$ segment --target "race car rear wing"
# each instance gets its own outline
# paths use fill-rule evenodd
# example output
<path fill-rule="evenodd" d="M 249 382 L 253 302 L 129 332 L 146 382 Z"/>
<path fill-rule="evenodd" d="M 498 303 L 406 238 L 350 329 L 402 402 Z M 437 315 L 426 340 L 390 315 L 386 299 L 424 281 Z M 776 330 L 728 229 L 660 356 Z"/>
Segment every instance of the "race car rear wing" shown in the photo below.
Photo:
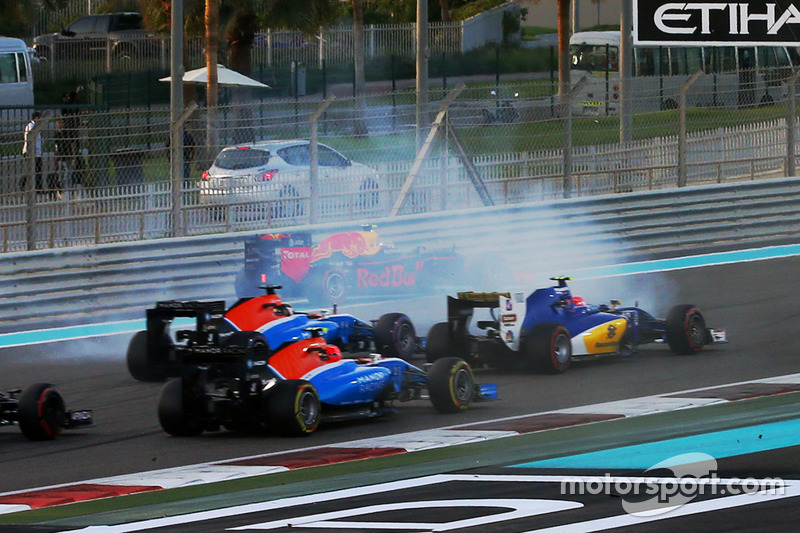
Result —
<path fill-rule="evenodd" d="M 510 293 L 504 292 L 471 292 L 457 292 L 457 299 L 448 295 L 448 322 L 451 328 L 451 332 L 460 331 L 465 334 L 468 329 L 469 323 L 473 315 L 473 310 L 477 308 L 497 308 L 499 305 L 499 298 L 502 297 L 510 298 Z M 478 326 L 484 329 L 488 325 L 479 322 Z"/>
<path fill-rule="evenodd" d="M 160 354 L 163 350 L 162 341 L 169 325 L 174 318 L 181 317 L 196 318 L 196 336 L 207 334 L 206 324 L 212 320 L 220 318 L 224 315 L 226 308 L 224 301 L 173 301 L 157 302 L 156 307 L 146 310 L 148 354 Z M 179 341 L 183 332 L 178 332 L 177 336 Z M 198 342 L 202 339 L 195 337 Z"/>

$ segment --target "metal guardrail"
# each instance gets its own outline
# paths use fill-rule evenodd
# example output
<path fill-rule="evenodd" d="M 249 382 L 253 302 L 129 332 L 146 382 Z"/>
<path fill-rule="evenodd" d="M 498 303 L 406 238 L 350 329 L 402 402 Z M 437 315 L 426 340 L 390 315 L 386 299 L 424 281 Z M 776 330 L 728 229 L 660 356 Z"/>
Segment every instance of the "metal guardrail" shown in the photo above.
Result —
<path fill-rule="evenodd" d="M 800 231 L 800 178 L 784 178 L 761 181 L 533 203 L 374 220 L 382 237 L 399 248 L 453 246 L 459 252 L 497 266 L 505 264 L 513 271 L 557 268 L 560 274 L 580 266 L 609 265 L 634 260 L 779 243 L 795 239 Z M 0 332 L 6 332 L 139 318 L 158 299 L 234 299 L 233 279 L 242 264 L 244 233 L 229 234 L 5 254 L 0 267 Z M 314 239 L 358 225 L 339 223 L 291 228 L 311 231 Z"/>

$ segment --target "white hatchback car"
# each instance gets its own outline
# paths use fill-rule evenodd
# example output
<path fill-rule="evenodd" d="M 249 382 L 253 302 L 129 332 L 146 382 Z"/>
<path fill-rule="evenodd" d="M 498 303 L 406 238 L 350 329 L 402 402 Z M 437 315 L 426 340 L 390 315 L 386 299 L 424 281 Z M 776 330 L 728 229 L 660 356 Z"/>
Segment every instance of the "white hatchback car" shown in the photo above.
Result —
<path fill-rule="evenodd" d="M 236 205 L 251 211 L 267 209 L 270 217 L 279 218 L 305 216 L 311 193 L 310 174 L 310 142 L 306 140 L 276 140 L 234 145 L 222 149 L 209 169 L 203 173 L 200 185 L 200 203 Z M 368 214 L 379 209 L 379 176 L 375 170 L 353 161 L 328 146 L 318 143 L 318 184 L 319 212 L 321 216 L 343 214 L 342 210 Z"/>

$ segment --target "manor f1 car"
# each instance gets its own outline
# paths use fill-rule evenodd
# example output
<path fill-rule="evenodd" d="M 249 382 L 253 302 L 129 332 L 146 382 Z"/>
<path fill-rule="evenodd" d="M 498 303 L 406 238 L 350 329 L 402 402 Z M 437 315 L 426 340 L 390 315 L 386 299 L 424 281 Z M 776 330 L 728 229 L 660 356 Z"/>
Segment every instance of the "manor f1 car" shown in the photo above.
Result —
<path fill-rule="evenodd" d="M 62 396 L 54 385 L 46 383 L 37 383 L 28 387 L 23 391 L 19 389 L 10 390 L 5 393 L 0 392 L 0 426 L 18 425 L 24 436 L 28 439 L 34 441 L 56 439 L 64 429 L 72 429 L 91 426 L 93 423 L 92 410 L 67 410 Z"/>
<path fill-rule="evenodd" d="M 246 237 L 244 245 L 244 267 L 236 274 L 235 287 L 237 297 L 250 297 L 261 293 L 260 287 L 268 283 L 284 286 L 286 295 L 306 297 L 315 305 L 339 304 L 355 296 L 366 297 L 378 295 L 401 295 L 426 291 L 443 281 L 450 283 L 465 282 L 466 264 L 464 258 L 452 249 L 430 249 L 419 247 L 402 252 L 382 241 L 373 226 L 364 226 L 361 231 L 342 232 L 331 235 L 314 245 L 309 232 L 296 232 L 289 234 L 265 234 Z"/>
<path fill-rule="evenodd" d="M 286 345 L 311 336 L 308 327 L 321 328 L 321 336 L 327 342 L 349 352 L 377 352 L 383 355 L 407 359 L 420 350 L 413 324 L 405 314 L 389 312 L 370 324 L 349 314 L 320 312 L 297 312 L 275 292 L 281 286 L 265 286 L 262 296 L 241 299 L 226 311 L 225 301 L 172 301 L 158 302 L 155 308 L 147 309 L 147 330 L 136 333 L 130 342 L 127 353 L 128 370 L 134 378 L 141 381 L 159 381 L 179 375 L 180 359 L 176 346 L 207 346 L 216 348 L 233 346 L 248 347 L 252 342 L 252 334 L 256 333 L 265 340 L 270 351 L 280 350 Z M 178 330 L 171 334 L 170 325 L 176 317 L 194 318 L 196 322 L 195 330 Z"/>
<path fill-rule="evenodd" d="M 466 409 L 471 402 L 496 398 L 496 387 L 490 385 L 476 386 L 471 369 L 465 361 L 457 358 L 440 358 L 427 372 L 401 359 L 372 356 L 361 359 L 343 359 L 339 347 L 326 343 L 320 327 L 309 327 L 310 337 L 289 343 L 273 352 L 266 338 L 258 332 L 245 332 L 246 342 L 222 346 L 194 345 L 174 349 L 180 360 L 181 377 L 168 381 L 162 389 L 158 410 L 160 424 L 165 431 L 174 436 L 192 436 L 222 428 L 254 432 L 270 431 L 290 436 L 307 435 L 315 431 L 321 422 L 374 417 L 393 411 L 391 402 L 420 399 L 426 389 L 433 406 L 440 412 L 455 413 Z"/>
<path fill-rule="evenodd" d="M 448 321 L 434 324 L 428 334 L 425 348 L 427 361 L 432 362 L 446 356 L 457 355 L 475 366 L 481 364 L 507 369 L 516 368 L 547 373 L 565 372 L 573 359 L 634 352 L 640 345 L 663 341 L 676 354 L 694 354 L 708 344 L 726 342 L 726 330 L 706 327 L 705 318 L 697 307 L 691 304 L 675 305 L 664 319 L 657 318 L 637 307 L 623 307 L 618 300 L 611 300 L 609 305 L 587 305 L 582 298 L 573 296 L 567 285 L 568 277 L 556 277 L 557 285 L 536 290 L 525 298 L 523 293 L 459 293 L 457 298 L 448 297 Z M 489 308 L 492 320 L 477 321 L 477 328 L 486 332 L 480 335 L 471 334 L 469 327 L 476 308 Z"/>

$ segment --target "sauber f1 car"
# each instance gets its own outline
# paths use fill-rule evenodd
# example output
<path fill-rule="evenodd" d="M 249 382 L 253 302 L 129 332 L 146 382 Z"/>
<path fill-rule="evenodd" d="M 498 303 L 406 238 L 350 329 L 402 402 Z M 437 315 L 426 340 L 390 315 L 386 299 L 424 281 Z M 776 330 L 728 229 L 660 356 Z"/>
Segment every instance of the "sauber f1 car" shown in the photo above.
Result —
<path fill-rule="evenodd" d="M 448 357 L 438 360 L 427 372 L 401 359 L 375 355 L 361 359 L 343 359 L 338 346 L 326 343 L 321 327 L 308 327 L 311 337 L 289 342 L 273 351 L 265 335 L 257 332 L 240 332 L 241 342 L 222 345 L 195 344 L 174 348 L 180 363 L 181 376 L 167 382 L 162 389 L 158 410 L 160 424 L 167 433 L 176 436 L 192 436 L 221 429 L 260 432 L 270 431 L 291 436 L 307 435 L 315 431 L 321 422 L 375 417 L 392 411 L 392 402 L 420 399 L 426 390 L 433 405 L 440 412 L 453 413 L 465 410 L 472 401 L 497 398 L 494 385 L 476 385 L 470 366 L 461 359 Z"/>
<path fill-rule="evenodd" d="M 28 439 L 34 441 L 54 439 L 60 435 L 63 430 L 93 426 L 92 410 L 67 410 L 62 396 L 54 385 L 47 383 L 37 383 L 28 387 L 23 391 L 19 389 L 10 390 L 5 393 L 0 392 L 0 426 L 18 425 L 24 436 Z"/>
<path fill-rule="evenodd" d="M 400 295 L 427 290 L 444 280 L 448 283 L 464 282 L 465 260 L 452 249 L 431 250 L 421 247 L 402 253 L 381 240 L 372 226 L 366 226 L 360 231 L 336 233 L 313 245 L 310 233 L 275 234 L 255 235 L 244 238 L 244 266 L 236 276 L 235 287 L 237 297 L 250 297 L 261 293 L 259 287 L 268 284 L 284 286 L 286 295 L 305 297 L 316 305 L 340 304 L 352 296 Z"/>
<path fill-rule="evenodd" d="M 639 345 L 663 341 L 676 354 L 694 354 L 708 344 L 727 342 L 725 329 L 707 328 L 703 314 L 692 304 L 675 305 L 664 319 L 657 318 L 637 307 L 623 307 L 619 300 L 611 300 L 609 305 L 588 305 L 582 298 L 573 296 L 567 285 L 568 277 L 554 277 L 557 285 L 536 290 L 525 298 L 523 293 L 484 293 L 466 292 L 448 298 L 448 321 L 434 324 L 428 334 L 425 348 L 427 361 L 432 362 L 446 356 L 457 355 L 475 366 L 483 364 L 499 368 L 554 373 L 565 372 L 573 359 L 634 352 Z M 477 321 L 477 328 L 486 332 L 480 335 L 471 334 L 469 327 L 476 308 L 488 308 L 492 319 Z"/>
<path fill-rule="evenodd" d="M 383 355 L 408 359 L 420 350 L 413 323 L 405 314 L 389 312 L 370 324 L 349 314 L 320 312 L 297 312 L 275 292 L 281 286 L 265 286 L 262 296 L 240 299 L 230 308 L 226 310 L 224 301 L 172 301 L 158 302 L 155 308 L 147 309 L 147 330 L 136 333 L 130 342 L 127 353 L 127 363 L 130 374 L 139 381 L 160 381 L 178 375 L 181 362 L 177 346 L 249 347 L 255 334 L 264 339 L 269 350 L 276 351 L 288 344 L 311 337 L 308 327 L 320 328 L 322 339 L 348 352 L 377 352 Z M 195 318 L 195 330 L 178 330 L 171 334 L 170 325 L 176 317 Z"/>

